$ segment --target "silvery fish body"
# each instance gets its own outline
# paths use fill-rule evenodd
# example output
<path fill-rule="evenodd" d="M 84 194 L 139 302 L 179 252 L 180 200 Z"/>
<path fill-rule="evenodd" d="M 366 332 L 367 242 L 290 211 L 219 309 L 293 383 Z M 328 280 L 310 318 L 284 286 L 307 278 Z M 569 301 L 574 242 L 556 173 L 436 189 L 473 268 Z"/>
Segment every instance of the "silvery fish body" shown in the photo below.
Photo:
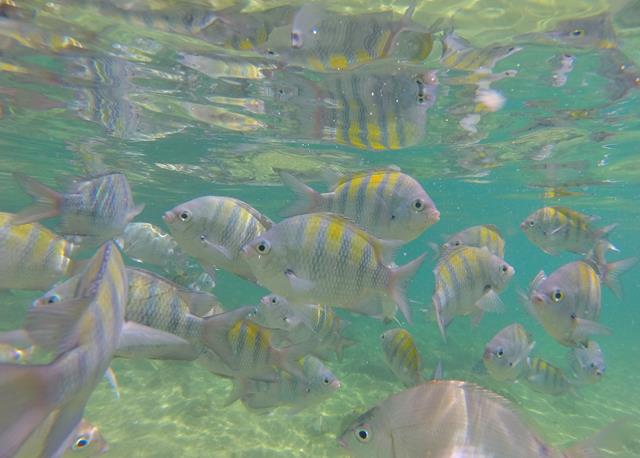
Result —
<path fill-rule="evenodd" d="M 409 241 L 414 239 L 430 226 L 439 220 L 440 215 L 431 198 L 416 180 L 398 170 L 389 169 L 369 172 L 364 172 L 342 177 L 333 187 L 332 191 L 325 193 L 318 193 L 291 175 L 283 172 L 280 175 L 284 182 L 296 192 L 299 200 L 283 211 L 287 216 L 324 211 L 343 215 L 376 237 L 383 239 Z"/>
<path fill-rule="evenodd" d="M 55 420 L 42 443 L 37 456 L 60 456 L 69 445 L 73 433 L 81 420 L 85 406 L 92 392 L 107 370 L 120 339 L 127 299 L 127 279 L 121 257 L 115 245 L 108 241 L 98 250 L 85 269 L 70 301 L 62 302 L 31 310 L 25 322 L 25 328 L 34 344 L 41 348 L 53 350 L 57 356 L 53 362 L 45 365 L 24 365 L 2 364 L 0 372 L 0 440 L 6 457 L 15 454 L 37 431 L 41 423 L 50 415 L 56 415 Z"/>
<path fill-rule="evenodd" d="M 144 205 L 135 206 L 129 184 L 125 176 L 119 173 L 107 174 L 84 180 L 74 182 L 67 192 L 59 193 L 48 188 L 32 178 L 16 173 L 15 177 L 26 192 L 34 198 L 34 204 L 16 215 L 12 223 L 18 225 L 60 215 L 60 233 L 64 235 L 73 235 L 88 238 L 91 242 L 98 243 L 117 236 L 131 220 L 143 210 Z"/>
<path fill-rule="evenodd" d="M 227 197 L 204 196 L 179 205 L 164 214 L 163 218 L 181 249 L 196 259 L 206 268 L 218 267 L 229 271 L 247 279 L 254 280 L 254 276 L 245 259 L 240 255 L 241 249 L 245 244 L 264 233 L 272 225 L 272 221 L 247 204 L 239 200 Z"/>
<path fill-rule="evenodd" d="M 530 312 L 553 338 L 563 345 L 570 346 L 575 346 L 581 343 L 586 343 L 588 336 L 594 334 L 609 334 L 608 329 L 598 323 L 601 306 L 601 283 L 598 275 L 591 264 L 585 261 L 577 261 L 563 265 L 548 277 L 542 271 L 535 277 L 530 286 L 528 298 L 525 304 Z"/>
<path fill-rule="evenodd" d="M 508 400 L 490 391 L 468 382 L 439 380 L 425 383 L 393 395 L 363 414 L 348 427 L 338 440 L 350 457 L 382 458 L 393 457 L 490 457 L 557 458 L 575 456 L 550 447 L 541 440 L 524 422 L 515 410 L 515 406 Z"/>
<path fill-rule="evenodd" d="M 504 251 L 505 243 L 499 230 L 495 225 L 488 224 L 470 227 L 459 232 L 449 237 L 445 243 L 441 246 L 440 253 L 442 255 L 460 246 L 470 246 L 480 248 L 487 247 L 492 254 L 504 259 Z"/>
<path fill-rule="evenodd" d="M 471 72 L 492 70 L 498 62 L 522 50 L 524 48 L 513 45 L 493 45 L 482 48 L 476 48 L 472 44 L 452 30 L 449 30 L 442 35 L 442 53 L 440 61 L 446 68 Z"/>
<path fill-rule="evenodd" d="M 151 223 L 137 222 L 133 223 L 129 223 L 125 228 L 120 238 L 116 241 L 122 250 L 127 256 L 136 261 L 155 265 L 167 268 L 172 268 L 185 269 L 187 261 L 185 255 L 179 248 L 177 243 L 173 237 Z"/>
<path fill-rule="evenodd" d="M 586 346 L 579 346 L 570 350 L 569 355 L 569 361 L 572 377 L 579 383 L 593 384 L 601 381 L 606 369 L 606 365 L 603 353 L 598 343 L 594 341 L 590 340 Z"/>
<path fill-rule="evenodd" d="M 515 323 L 504 328 L 495 335 L 486 345 L 483 357 L 483 361 L 486 368 L 491 377 L 498 381 L 515 381 L 520 378 L 527 369 L 527 362 L 529 354 L 533 348 L 534 344 L 531 340 L 529 335 L 521 324 Z"/>
<path fill-rule="evenodd" d="M 525 378 L 524 379 L 528 386 L 535 391 L 556 396 L 566 394 L 574 391 L 574 388 L 561 369 L 538 357 L 534 357 L 529 360 Z"/>
<path fill-rule="evenodd" d="M 502 304 L 497 294 L 505 288 L 515 272 L 514 268 L 500 258 L 491 253 L 487 247 L 480 248 L 463 246 L 450 252 L 440 260 L 433 271 L 436 282 L 432 300 L 441 334 L 445 339 L 445 329 L 454 317 L 472 314 L 476 316 L 476 321 L 481 315 L 482 311 L 495 311 L 501 309 Z"/>
<path fill-rule="evenodd" d="M 398 379 L 406 386 L 413 386 L 418 384 L 423 381 L 422 370 L 422 361 L 414 340 L 410 333 L 404 329 L 400 328 L 396 328 L 384 332 L 381 336 L 381 344 L 386 363 L 391 369 Z"/>
<path fill-rule="evenodd" d="M 303 378 L 283 372 L 275 382 L 249 380 L 240 399 L 246 407 L 252 410 L 269 411 L 274 408 L 285 405 L 292 407 L 292 414 L 312 405 L 317 404 L 331 396 L 340 386 L 340 382 L 324 364 L 314 356 L 308 355 L 303 358 Z"/>
<path fill-rule="evenodd" d="M 594 246 L 599 239 L 603 238 L 617 226 L 613 224 L 599 229 L 594 228 L 592 222 L 599 218 L 584 214 L 566 207 L 544 207 L 534 212 L 523 221 L 520 226 L 529 240 L 549 254 L 555 255 L 564 250 L 586 255 Z"/>
<path fill-rule="evenodd" d="M 617 40 L 614 28 L 609 11 L 600 14 L 583 18 L 569 19 L 559 21 L 553 29 L 545 32 L 535 32 L 515 37 L 519 41 L 527 41 L 545 43 L 554 43 L 577 48 L 589 48 L 612 49 L 617 47 Z"/>
<path fill-rule="evenodd" d="M 399 306 L 408 320 L 410 316 L 402 285 L 410 279 L 423 261 L 424 255 L 401 267 L 390 267 L 390 248 L 398 245 L 378 240 L 341 216 L 329 213 L 315 213 L 287 218 L 243 247 L 243 255 L 255 276 L 262 285 L 293 303 L 320 303 L 349 309 L 376 316 L 382 314 L 380 303 L 390 298 Z"/>
<path fill-rule="evenodd" d="M 73 267 L 73 262 L 70 257 L 74 249 L 74 245 L 38 223 L 33 223 L 17 225 L 13 224 L 14 214 L 0 212 L 0 289 L 22 289 L 45 290 L 57 281 L 68 275 Z"/>

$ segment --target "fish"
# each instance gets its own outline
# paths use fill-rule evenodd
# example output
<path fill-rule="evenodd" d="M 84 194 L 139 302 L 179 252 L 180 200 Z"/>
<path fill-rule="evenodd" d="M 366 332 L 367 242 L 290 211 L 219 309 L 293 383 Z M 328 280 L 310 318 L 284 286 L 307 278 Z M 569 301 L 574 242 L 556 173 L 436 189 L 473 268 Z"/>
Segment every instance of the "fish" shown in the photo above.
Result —
<path fill-rule="evenodd" d="M 499 311 L 504 307 L 498 295 L 508 284 L 515 273 L 515 269 L 501 258 L 491 253 L 487 247 L 481 248 L 462 246 L 448 253 L 445 257 L 441 258 L 433 271 L 435 278 L 435 286 L 432 301 L 441 335 L 446 342 L 445 330 L 455 316 L 461 316 L 473 314 L 475 323 L 481 318 L 483 311 Z"/>
<path fill-rule="evenodd" d="M 303 183 L 291 174 L 281 171 L 280 176 L 284 183 L 295 192 L 298 200 L 281 212 L 284 217 L 323 211 L 343 215 L 376 237 L 383 239 L 410 241 L 416 238 L 440 219 L 440 214 L 431 198 L 416 180 L 398 170 L 389 169 L 358 173 L 342 177 L 328 193 L 319 193 Z"/>
<path fill-rule="evenodd" d="M 27 361 L 32 354 L 34 350 L 32 346 L 29 346 L 25 348 L 19 348 L 13 345 L 6 343 L 0 343 L 0 363 L 19 362 L 23 362 Z"/>
<path fill-rule="evenodd" d="M 592 223 L 599 217 L 587 215 L 566 207 L 555 206 L 541 208 L 532 213 L 521 223 L 520 227 L 529 240 L 548 254 L 556 255 L 563 250 L 585 255 L 593 248 L 596 241 L 605 237 L 618 225 L 614 223 L 601 228 L 595 228 Z"/>
<path fill-rule="evenodd" d="M 375 316 L 385 312 L 380 304 L 388 298 L 399 307 L 407 320 L 411 323 L 410 312 L 404 293 L 405 285 L 416 272 L 424 260 L 425 254 L 400 267 L 390 267 L 392 250 L 398 246 L 397 242 L 383 241 L 372 236 L 342 216 L 330 213 L 313 213 L 288 218 L 274 225 L 267 231 L 242 247 L 243 256 L 260 284 L 279 295 L 294 303 L 318 303 L 355 310 Z"/>
<path fill-rule="evenodd" d="M 295 309 L 285 298 L 272 294 L 261 298 L 260 304 L 257 308 L 256 314 L 251 319 L 258 324 L 267 328 L 288 331 L 292 330 L 302 322 Z"/>
<path fill-rule="evenodd" d="M 381 336 L 381 344 L 386 363 L 392 370 L 394 374 L 404 385 L 408 387 L 416 385 L 423 381 L 422 370 L 422 361 L 414 340 L 410 333 L 404 329 L 400 328 L 396 328 L 385 331 Z"/>
<path fill-rule="evenodd" d="M 144 204 L 135 205 L 130 187 L 125 175 L 118 173 L 107 174 L 74 182 L 67 192 L 62 193 L 52 190 L 33 178 L 19 173 L 14 173 L 15 178 L 26 193 L 34 199 L 34 203 L 17 214 L 12 221 L 12 225 L 20 225 L 34 222 L 60 215 L 60 234 L 79 236 L 93 243 L 99 243 L 119 235 L 128 223 L 144 210 Z"/>
<path fill-rule="evenodd" d="M 69 445 L 69 439 L 81 420 L 86 404 L 94 389 L 107 370 L 119 341 L 123 325 L 128 286 L 122 258 L 113 242 L 105 242 L 91 259 L 83 273 L 71 300 L 30 310 L 23 327 L 37 346 L 52 351 L 55 357 L 51 363 L 34 365 L 0 364 L 0 441 L 3 445 L 2 456 L 13 456 L 47 418 L 55 410 L 57 418 L 47 434 L 38 453 L 32 456 L 60 456 Z"/>
<path fill-rule="evenodd" d="M 235 381 L 234 390 L 227 401 L 227 405 L 238 397 L 248 410 L 266 413 L 280 406 L 290 406 L 289 414 L 295 414 L 304 409 L 328 399 L 335 391 L 341 387 L 341 383 L 330 370 L 316 357 L 308 355 L 303 358 L 302 364 L 304 377 L 300 378 L 285 372 L 280 374 L 279 378 L 274 381 L 264 381 L 248 380 L 245 384 Z"/>
<path fill-rule="evenodd" d="M 62 24 L 66 25 L 66 29 L 68 29 L 68 23 L 59 23 L 57 28 L 51 26 L 45 27 L 34 25 L 32 20 L 22 21 L 8 18 L 0 16 L 0 37 L 5 37 L 27 48 L 40 51 L 49 52 L 57 54 L 62 53 L 71 53 L 86 52 L 86 46 L 82 43 L 91 38 L 89 33 L 83 33 L 84 37 L 59 34 L 52 30 L 63 30 Z"/>
<path fill-rule="evenodd" d="M 306 3 L 297 11 L 290 26 L 286 26 L 274 31 L 265 44 L 267 55 L 272 55 L 290 65 L 298 65 L 320 72 L 330 72 L 350 70 L 371 62 L 387 58 L 393 58 L 399 61 L 421 63 L 430 55 L 433 47 L 433 32 L 437 29 L 438 21 L 431 27 L 424 27 L 415 23 L 411 19 L 415 10 L 415 5 L 408 7 L 403 16 L 399 19 L 391 12 L 374 12 L 355 15 L 347 15 L 327 10 L 318 3 Z"/>
<path fill-rule="evenodd" d="M 557 68 L 555 68 L 551 78 L 551 82 L 552 86 L 557 87 L 563 87 L 566 83 L 568 79 L 568 74 L 572 72 L 574 67 L 575 61 L 576 60 L 575 56 L 567 53 L 564 53 L 553 60 Z"/>
<path fill-rule="evenodd" d="M 534 357 L 529 360 L 525 378 L 524 379 L 528 386 L 535 391 L 556 396 L 575 392 L 572 384 L 561 369 L 538 357 Z"/>
<path fill-rule="evenodd" d="M 576 346 L 587 341 L 589 336 L 595 334 L 610 334 L 610 330 L 606 327 L 597 323 L 601 309 L 601 283 L 598 274 L 589 262 L 583 261 L 575 261 L 562 266 L 547 277 L 544 271 L 540 271 L 530 284 L 528 297 L 523 298 L 523 304 L 528 311 L 543 327 L 548 334 L 561 344 L 567 346 Z"/>
<path fill-rule="evenodd" d="M 493 45 L 483 48 L 476 48 L 468 41 L 459 35 L 450 28 L 441 36 L 442 48 L 442 53 L 440 59 L 440 63 L 446 68 L 450 69 L 470 72 L 474 72 L 486 70 L 492 70 L 498 62 L 519 52 L 524 48 L 514 45 Z"/>
<path fill-rule="evenodd" d="M 489 341 L 485 347 L 483 358 L 483 363 L 489 374 L 492 378 L 498 381 L 516 381 L 527 371 L 527 362 L 529 355 L 536 343 L 531 341 L 530 336 L 521 324 L 515 323 L 505 327 L 500 331 Z"/>
<path fill-rule="evenodd" d="M 74 244 L 60 236 L 38 223 L 15 224 L 16 214 L 0 212 L 0 290 L 9 289 L 46 290 L 56 282 L 74 272 L 78 265 L 71 257 L 76 249 Z"/>
<path fill-rule="evenodd" d="M 489 224 L 483 225 L 473 226 L 463 230 L 447 238 L 446 242 L 439 247 L 436 245 L 433 247 L 439 256 L 444 256 L 449 252 L 461 246 L 468 246 L 480 248 L 485 247 L 493 254 L 504 259 L 504 254 L 505 242 L 499 229 L 495 225 Z"/>
<path fill-rule="evenodd" d="M 568 46 L 574 48 L 605 49 L 610 49 L 618 47 L 617 39 L 611 17 L 607 11 L 599 14 L 587 17 L 563 20 L 558 22 L 555 27 L 551 30 L 543 32 L 534 32 L 514 37 L 514 40 L 520 42 L 531 42 L 545 44 L 552 44 Z"/>
<path fill-rule="evenodd" d="M 350 457 L 382 458 L 387 457 L 519 457 L 525 458 L 554 457 L 576 458 L 580 456 L 589 456 L 595 452 L 597 443 L 590 441 L 575 444 L 568 449 L 559 450 L 544 442 L 523 419 L 512 402 L 491 391 L 469 382 L 450 380 L 438 380 L 427 382 L 392 395 L 363 414 L 350 424 L 338 438 L 338 442 Z"/>
<path fill-rule="evenodd" d="M 608 79 L 610 83 L 607 88 L 608 95 L 611 101 L 616 101 L 624 98 L 631 90 L 640 88 L 640 69 L 638 65 L 624 53 L 617 49 L 607 49 L 603 50 L 598 54 L 600 62 L 598 67 L 600 73 Z"/>
<path fill-rule="evenodd" d="M 108 450 L 108 444 L 98 427 L 90 423 L 83 418 L 76 429 L 70 450 L 66 452 L 64 456 L 89 456 L 94 457 L 106 453 Z"/>
<path fill-rule="evenodd" d="M 590 340 L 586 346 L 579 346 L 571 349 L 568 354 L 568 358 L 570 367 L 570 374 L 574 383 L 583 384 L 592 384 L 600 382 L 605 374 L 606 368 L 606 364 L 604 359 L 604 355 L 600 346 L 597 342 Z"/>
<path fill-rule="evenodd" d="M 120 237 L 115 240 L 119 247 L 128 257 L 137 262 L 151 264 L 158 266 L 164 267 L 168 265 L 181 265 L 186 263 L 185 254 L 181 252 L 176 241 L 172 236 L 153 224 L 144 222 L 133 222 L 126 225 Z"/>
<path fill-rule="evenodd" d="M 203 196 L 179 205 L 165 213 L 163 219 L 182 250 L 197 260 L 211 273 L 216 266 L 251 281 L 255 281 L 254 274 L 241 253 L 241 249 L 244 245 L 267 231 L 273 224 L 271 220 L 246 203 L 230 197 Z"/>

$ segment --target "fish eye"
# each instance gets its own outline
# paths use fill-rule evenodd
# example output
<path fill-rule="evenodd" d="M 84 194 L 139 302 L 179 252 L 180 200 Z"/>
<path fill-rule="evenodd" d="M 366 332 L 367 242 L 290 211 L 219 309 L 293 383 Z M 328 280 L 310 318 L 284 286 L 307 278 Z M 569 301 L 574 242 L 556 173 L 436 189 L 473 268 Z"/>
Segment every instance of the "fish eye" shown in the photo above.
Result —
<path fill-rule="evenodd" d="M 583 35 L 584 34 L 584 30 L 582 29 L 576 29 L 571 32 L 571 33 L 574 37 L 578 37 Z"/>
<path fill-rule="evenodd" d="M 330 382 L 329 378 L 327 377 L 326 376 L 323 380 L 323 383 L 326 385 L 328 385 Z"/>
<path fill-rule="evenodd" d="M 277 304 L 277 299 L 275 296 L 271 298 L 271 303 L 273 304 Z"/>
<path fill-rule="evenodd" d="M 81 436 L 77 439 L 76 440 L 73 446 L 74 450 L 78 449 L 82 449 L 86 447 L 89 443 L 89 441 L 84 435 L 82 436 Z"/>
<path fill-rule="evenodd" d="M 456 246 L 460 246 L 461 244 L 462 243 L 458 240 L 457 240 L 453 242 L 453 245 Z"/>
<path fill-rule="evenodd" d="M 498 358 L 502 358 L 504 355 L 504 351 L 501 347 L 496 353 L 496 354 Z"/>
<path fill-rule="evenodd" d="M 305 390 L 306 393 L 310 393 L 311 392 L 311 388 L 309 387 L 308 386 Z"/>
<path fill-rule="evenodd" d="M 180 212 L 179 217 L 181 221 L 186 222 L 190 221 L 190 220 L 192 216 L 191 212 L 188 210 L 184 210 Z"/>
<path fill-rule="evenodd" d="M 512 53 L 515 49 L 515 47 L 509 47 L 507 51 L 507 53 Z"/>
<path fill-rule="evenodd" d="M 368 442 L 370 438 L 370 434 L 368 429 L 365 427 L 361 427 L 355 431 L 355 434 L 357 438 L 360 442 L 364 443 Z"/>
<path fill-rule="evenodd" d="M 259 254 L 268 254 L 270 251 L 271 247 L 270 243 L 266 240 L 261 240 L 256 246 L 256 250 L 257 250 Z"/>
<path fill-rule="evenodd" d="M 301 48 L 303 44 L 302 35 L 298 32 L 295 31 L 291 33 L 291 46 L 294 48 Z"/>
<path fill-rule="evenodd" d="M 418 197 L 412 204 L 413 209 L 417 211 L 421 211 L 424 210 L 425 206 L 425 205 L 421 198 L 420 200 Z"/>
<path fill-rule="evenodd" d="M 502 264 L 500 269 L 503 273 L 507 273 L 509 269 L 509 268 L 506 264 Z"/>
<path fill-rule="evenodd" d="M 556 289 L 552 294 L 552 299 L 554 302 L 558 302 L 562 301 L 564 297 L 564 293 L 559 289 Z"/>
<path fill-rule="evenodd" d="M 52 294 L 54 295 L 49 296 L 46 302 L 49 304 L 60 302 L 60 296 L 56 294 Z"/>
<path fill-rule="evenodd" d="M 593 363 L 590 363 L 590 367 L 593 369 L 594 369 L 596 368 L 595 363 L 591 362 Z"/>
<path fill-rule="evenodd" d="M 529 222 L 528 220 L 528 224 L 531 228 L 532 227 L 535 225 L 535 221 L 531 220 Z"/>

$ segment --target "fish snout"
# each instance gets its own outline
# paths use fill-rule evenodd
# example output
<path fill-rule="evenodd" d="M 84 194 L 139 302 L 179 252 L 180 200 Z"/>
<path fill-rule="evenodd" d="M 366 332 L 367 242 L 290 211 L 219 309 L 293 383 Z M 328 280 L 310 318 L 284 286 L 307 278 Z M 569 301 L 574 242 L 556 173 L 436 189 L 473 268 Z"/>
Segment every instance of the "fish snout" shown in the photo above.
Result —
<path fill-rule="evenodd" d="M 427 218 L 432 221 L 437 222 L 440 220 L 440 213 L 436 208 L 432 208 L 427 214 Z"/>
<path fill-rule="evenodd" d="M 170 224 L 175 220 L 175 215 L 172 211 L 169 211 L 165 212 L 162 218 L 165 223 Z"/>
<path fill-rule="evenodd" d="M 524 221 L 520 223 L 520 229 L 524 231 L 525 230 L 526 230 L 528 226 L 526 222 L 527 221 Z"/>
<path fill-rule="evenodd" d="M 340 389 L 341 387 L 341 383 L 337 378 L 330 383 L 331 388 L 335 390 Z"/>

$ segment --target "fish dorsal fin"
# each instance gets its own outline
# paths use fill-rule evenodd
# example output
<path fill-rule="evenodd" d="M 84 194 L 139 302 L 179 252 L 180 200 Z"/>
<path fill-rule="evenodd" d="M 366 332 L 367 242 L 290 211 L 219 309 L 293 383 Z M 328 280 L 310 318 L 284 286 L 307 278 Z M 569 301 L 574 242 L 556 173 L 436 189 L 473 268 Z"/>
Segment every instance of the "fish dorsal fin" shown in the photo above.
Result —
<path fill-rule="evenodd" d="M 341 224 L 348 225 L 351 230 L 361 237 L 365 238 L 373 247 L 377 260 L 386 265 L 392 262 L 395 251 L 406 242 L 399 240 L 394 240 L 380 239 L 369 233 L 352 220 L 343 215 L 327 212 L 322 213 L 327 220 L 337 222 Z"/>
<path fill-rule="evenodd" d="M 499 236 L 502 238 L 502 235 L 499 229 L 496 225 L 492 224 L 484 224 L 483 226 L 488 229 L 494 232 Z"/>
<path fill-rule="evenodd" d="M 229 198 L 252 215 L 255 218 L 266 228 L 264 229 L 270 229 L 273 225 L 273 221 L 245 202 L 234 198 Z"/>
<path fill-rule="evenodd" d="M 342 176 L 334 185 L 333 190 L 343 185 L 347 182 L 350 181 L 367 176 L 368 176 L 393 172 L 401 173 L 400 167 L 393 165 L 389 165 L 391 166 L 371 170 L 365 171 L 356 172 L 352 174 Z"/>

